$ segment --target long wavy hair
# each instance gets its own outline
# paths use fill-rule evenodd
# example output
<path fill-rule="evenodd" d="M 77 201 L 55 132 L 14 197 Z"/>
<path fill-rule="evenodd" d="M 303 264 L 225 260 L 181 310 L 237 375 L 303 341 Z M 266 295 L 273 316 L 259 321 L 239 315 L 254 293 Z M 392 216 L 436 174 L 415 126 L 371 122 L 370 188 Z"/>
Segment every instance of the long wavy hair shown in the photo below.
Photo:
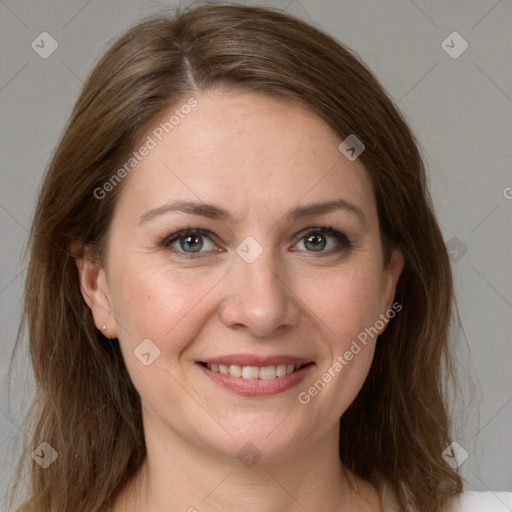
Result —
<path fill-rule="evenodd" d="M 29 259 L 24 294 L 24 315 L 14 350 L 27 339 L 36 385 L 35 396 L 24 425 L 31 435 L 17 469 L 16 486 L 24 496 L 17 505 L 19 512 L 98 512 L 106 510 L 146 457 L 139 395 L 131 382 L 117 342 L 103 337 L 94 326 L 92 315 L 81 294 L 70 243 L 88 244 L 101 263 L 108 240 L 111 219 L 123 181 L 99 201 L 94 195 L 124 163 L 137 142 L 161 112 L 195 93 L 216 87 L 261 93 L 300 102 L 318 114 L 342 139 L 353 133 L 367 146 L 359 157 L 369 172 L 374 187 L 386 265 L 393 248 L 400 248 L 406 262 L 394 298 L 404 307 L 379 338 L 370 372 L 359 394 L 340 419 L 340 461 L 354 473 L 375 485 L 386 478 L 392 485 L 404 510 L 410 502 L 423 512 L 433 512 L 463 489 L 462 478 L 440 457 L 450 440 L 451 427 L 447 397 L 448 382 L 455 382 L 450 326 L 456 317 L 449 258 L 433 210 L 418 144 L 392 99 L 354 53 L 322 31 L 298 19 L 273 9 L 235 5 L 205 5 L 162 12 L 136 24 L 111 45 L 87 79 L 47 170 L 37 202 L 29 242 Z M 58 453 L 58 460 L 43 470 L 29 455 L 44 440 Z"/>

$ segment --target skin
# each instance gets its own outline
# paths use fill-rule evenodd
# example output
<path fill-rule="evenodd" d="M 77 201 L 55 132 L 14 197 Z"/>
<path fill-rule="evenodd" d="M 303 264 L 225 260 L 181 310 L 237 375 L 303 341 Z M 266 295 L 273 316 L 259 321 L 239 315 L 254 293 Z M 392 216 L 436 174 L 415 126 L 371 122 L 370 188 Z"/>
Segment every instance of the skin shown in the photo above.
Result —
<path fill-rule="evenodd" d="M 376 204 L 368 171 L 358 159 L 351 162 L 337 149 L 342 139 L 318 116 L 303 106 L 257 93 L 234 93 L 219 90 L 194 94 L 199 104 L 152 150 L 126 179 L 113 217 L 107 255 L 102 268 L 86 257 L 77 258 L 82 294 L 92 312 L 98 330 L 106 324 L 105 336 L 118 338 L 130 376 L 142 399 L 147 458 L 142 468 L 120 494 L 112 510 L 183 511 L 238 510 L 253 511 L 382 511 L 378 489 L 341 469 L 338 454 L 339 419 L 363 385 L 373 357 L 375 337 L 305 406 L 298 402 L 298 393 L 305 391 L 349 349 L 353 340 L 391 307 L 404 258 L 396 251 L 389 266 L 384 267 Z M 303 383 L 268 398 L 240 396 L 211 382 L 195 364 L 199 359 L 234 353 L 266 355 L 286 354 L 305 358 L 316 363 Z M 139 224 L 142 214 L 178 199 L 211 203 L 228 210 L 234 221 L 212 219 L 173 210 Z M 341 209 L 290 221 L 285 215 L 294 207 L 337 199 L 348 201 L 360 208 L 365 218 Z M 203 238 L 202 252 L 187 259 L 178 239 L 169 249 L 159 241 L 185 228 L 201 228 L 214 234 Z M 319 235 L 320 251 L 313 251 L 303 230 L 327 225 L 347 236 L 353 247 L 344 247 L 331 235 Z M 150 338 L 161 354 L 147 367 L 133 353 L 141 341 Z M 247 236 L 253 237 L 264 251 L 250 264 L 235 251 Z M 250 468 L 242 464 L 236 454 L 249 441 L 262 458 Z M 169 109 L 155 124 L 169 118 Z"/>

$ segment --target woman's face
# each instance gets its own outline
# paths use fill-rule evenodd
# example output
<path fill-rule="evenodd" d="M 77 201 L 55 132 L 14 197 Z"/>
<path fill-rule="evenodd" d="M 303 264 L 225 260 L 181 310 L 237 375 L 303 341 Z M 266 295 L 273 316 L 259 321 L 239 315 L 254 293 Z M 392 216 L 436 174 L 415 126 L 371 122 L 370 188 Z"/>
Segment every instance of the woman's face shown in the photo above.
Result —
<path fill-rule="evenodd" d="M 126 178 L 113 218 L 105 267 L 98 273 L 91 306 L 98 329 L 106 323 L 108 337 L 117 337 L 129 372 L 142 401 L 146 435 L 178 440 L 220 454 L 235 456 L 247 442 L 262 455 L 285 456 L 318 442 L 337 429 L 339 419 L 358 393 L 368 373 L 374 351 L 375 329 L 384 330 L 382 319 L 391 306 L 402 263 L 400 256 L 393 258 L 391 267 L 384 267 L 375 199 L 369 176 L 360 160 L 349 161 L 338 149 L 341 139 L 319 118 L 306 108 L 256 93 L 239 94 L 215 92 L 193 94 L 198 104 L 167 133 L 153 130 L 169 119 L 179 105 L 162 114 L 141 140 L 145 143 L 149 134 L 155 144 Z"/>

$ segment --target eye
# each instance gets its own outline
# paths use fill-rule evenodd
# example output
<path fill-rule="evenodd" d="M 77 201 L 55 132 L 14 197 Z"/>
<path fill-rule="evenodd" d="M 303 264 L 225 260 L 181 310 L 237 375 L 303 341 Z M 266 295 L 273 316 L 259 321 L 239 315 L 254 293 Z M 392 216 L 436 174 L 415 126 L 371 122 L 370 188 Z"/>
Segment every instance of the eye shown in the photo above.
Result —
<path fill-rule="evenodd" d="M 215 250 L 217 246 L 213 243 L 210 237 L 211 233 L 207 231 L 199 229 L 187 229 L 173 234 L 163 240 L 161 245 L 166 248 L 170 248 L 179 253 L 185 253 L 189 254 L 202 253 Z"/>
<path fill-rule="evenodd" d="M 298 245 L 300 249 L 301 244 L 307 252 L 331 253 L 335 253 L 352 246 L 350 241 L 344 234 L 337 231 L 332 228 L 324 226 L 325 227 L 313 228 L 308 229 L 297 245 Z"/>
<path fill-rule="evenodd" d="M 161 246 L 185 258 L 192 258 L 210 252 L 219 252 L 223 251 L 211 240 L 212 233 L 206 230 L 200 229 L 186 229 L 175 233 L 163 239 L 160 243 Z M 322 227 L 310 228 L 303 233 L 302 237 L 292 250 L 294 251 L 298 250 L 326 255 L 337 253 L 345 249 L 353 247 L 350 241 L 344 234 L 337 231 L 330 227 L 324 226 Z"/>

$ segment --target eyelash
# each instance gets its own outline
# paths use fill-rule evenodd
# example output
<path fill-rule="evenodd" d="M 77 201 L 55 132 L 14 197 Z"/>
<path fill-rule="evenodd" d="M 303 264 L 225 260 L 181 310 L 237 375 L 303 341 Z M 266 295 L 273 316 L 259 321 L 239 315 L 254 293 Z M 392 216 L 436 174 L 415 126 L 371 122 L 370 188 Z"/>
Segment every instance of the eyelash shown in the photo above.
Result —
<path fill-rule="evenodd" d="M 331 255 L 345 249 L 352 249 L 353 245 L 346 235 L 334 229 L 333 227 L 324 225 L 320 227 L 308 228 L 301 232 L 296 243 L 302 241 L 311 235 L 319 234 L 331 236 L 337 239 L 338 246 L 327 251 L 319 251 L 319 255 Z M 172 243 L 184 237 L 197 235 L 210 238 L 212 234 L 210 231 L 198 228 L 182 230 L 164 238 L 160 242 L 160 246 L 173 252 L 186 259 L 192 259 L 205 256 L 209 251 L 205 252 L 191 253 L 183 252 L 170 247 Z M 303 251 L 313 253 L 316 251 Z"/>

